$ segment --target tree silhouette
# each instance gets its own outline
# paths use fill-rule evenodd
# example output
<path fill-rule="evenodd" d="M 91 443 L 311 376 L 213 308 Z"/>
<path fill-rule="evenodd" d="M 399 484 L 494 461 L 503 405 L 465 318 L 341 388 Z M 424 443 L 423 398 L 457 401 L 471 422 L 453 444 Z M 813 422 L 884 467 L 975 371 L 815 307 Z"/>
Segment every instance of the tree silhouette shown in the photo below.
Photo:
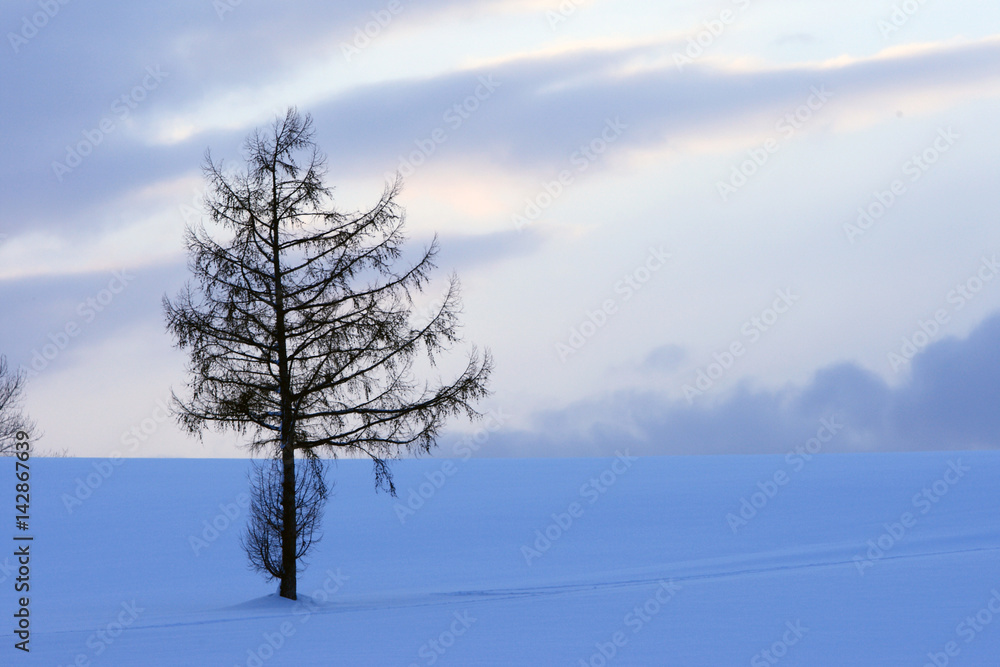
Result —
<path fill-rule="evenodd" d="M 242 539 L 242 545 L 248 556 L 251 568 L 270 578 L 280 579 L 283 571 L 282 556 L 283 513 L 282 494 L 282 477 L 285 471 L 279 459 L 270 459 L 254 463 L 254 472 L 250 475 L 251 497 L 249 509 L 249 522 Z M 308 554 L 315 541 L 319 539 L 316 531 L 321 520 L 328 493 L 321 461 L 318 457 L 310 457 L 305 464 L 295 467 L 295 556 L 298 561 Z"/>
<path fill-rule="evenodd" d="M 265 132 L 255 131 L 245 140 L 245 170 L 227 173 L 206 154 L 204 172 L 209 185 L 205 206 L 221 240 L 215 240 L 203 225 L 188 228 L 186 238 L 193 281 L 173 301 L 163 298 L 167 324 L 179 347 L 189 351 L 189 399 L 173 398 L 180 423 L 199 436 L 207 425 L 249 436 L 249 450 L 281 460 L 281 565 L 273 575 L 280 579 L 280 596 L 295 599 L 298 558 L 295 455 L 366 456 L 373 461 L 376 488 L 396 493 L 387 461 L 405 452 L 430 451 L 445 420 L 455 415 L 479 418 L 473 402 L 485 396 L 492 362 L 488 351 L 480 358 L 473 348 L 464 370 L 454 380 L 417 383 L 412 368 L 415 359 L 426 359 L 433 370 L 439 354 L 458 342 L 459 284 L 452 274 L 444 302 L 425 324 L 412 324 L 413 295 L 426 287 L 437 250 L 437 237 L 415 262 L 401 266 L 404 214 L 396 201 L 401 181 L 390 184 L 372 210 L 347 214 L 333 207 L 330 188 L 324 185 L 325 161 L 314 142 L 311 118 L 291 108 Z"/>
<path fill-rule="evenodd" d="M 23 372 L 12 371 L 9 367 L 5 356 L 0 356 L 0 455 L 9 455 L 15 452 L 16 434 L 22 431 L 34 437 L 36 429 L 35 423 L 23 413 L 21 407 L 26 376 Z"/>

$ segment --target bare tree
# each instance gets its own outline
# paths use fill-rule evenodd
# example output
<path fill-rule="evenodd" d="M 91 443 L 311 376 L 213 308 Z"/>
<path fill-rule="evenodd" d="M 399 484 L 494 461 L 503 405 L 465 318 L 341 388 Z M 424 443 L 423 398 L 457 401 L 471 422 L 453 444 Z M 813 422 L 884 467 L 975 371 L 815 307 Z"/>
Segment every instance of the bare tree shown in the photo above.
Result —
<path fill-rule="evenodd" d="M 31 436 L 35 435 L 36 427 L 35 423 L 23 413 L 21 407 L 26 376 L 23 372 L 14 371 L 9 368 L 6 357 L 0 355 L 0 455 L 11 455 L 15 452 L 16 435 L 20 430 Z"/>
<path fill-rule="evenodd" d="M 283 512 L 282 497 L 282 478 L 284 470 L 280 460 L 271 458 L 261 462 L 255 462 L 253 472 L 250 477 L 251 497 L 249 509 L 249 522 L 242 538 L 242 545 L 248 556 L 251 568 L 271 579 L 283 579 L 282 549 Z M 308 457 L 305 465 L 296 466 L 295 493 L 295 558 L 301 561 L 309 552 L 314 543 L 320 539 L 317 532 L 328 495 L 322 462 L 318 457 Z"/>
<path fill-rule="evenodd" d="M 217 240 L 202 226 L 188 228 L 186 239 L 194 285 L 189 283 L 173 302 L 164 297 L 167 325 L 181 348 L 189 350 L 189 399 L 174 398 L 180 423 L 199 436 L 207 425 L 248 436 L 251 452 L 266 452 L 282 461 L 280 595 L 295 600 L 297 567 L 295 452 L 369 457 L 373 463 L 376 488 L 396 493 L 387 461 L 406 452 L 430 451 L 443 424 L 454 415 L 479 418 L 473 403 L 486 395 L 492 360 L 471 350 L 465 368 L 453 380 L 414 381 L 413 361 L 426 358 L 432 371 L 440 354 L 458 341 L 459 284 L 452 274 L 444 303 L 425 324 L 412 323 L 413 294 L 424 290 L 434 266 L 436 238 L 414 262 L 402 265 L 404 213 L 395 200 L 400 190 L 400 180 L 388 186 L 374 208 L 360 213 L 343 213 L 333 206 L 330 189 L 324 184 L 325 160 L 314 143 L 311 118 L 291 109 L 265 132 L 254 131 L 245 142 L 245 170 L 227 173 L 207 155 L 204 170 L 209 186 L 205 205 L 221 239 Z"/>

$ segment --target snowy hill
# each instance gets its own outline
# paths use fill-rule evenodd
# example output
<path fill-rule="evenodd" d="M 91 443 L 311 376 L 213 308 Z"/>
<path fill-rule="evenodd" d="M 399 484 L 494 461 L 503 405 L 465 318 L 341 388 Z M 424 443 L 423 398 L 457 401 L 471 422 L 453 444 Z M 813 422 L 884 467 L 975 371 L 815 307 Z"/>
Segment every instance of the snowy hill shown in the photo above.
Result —
<path fill-rule="evenodd" d="M 14 649 L 16 559 L 11 548 L 0 562 L 5 617 L 0 663 L 52 665 L 211 665 L 249 667 L 267 665 L 853 665 L 998 665 L 1000 656 L 1000 454 L 991 451 L 925 454 L 583 459 L 402 461 L 395 465 L 398 499 L 375 493 L 369 464 L 351 461 L 330 468 L 333 492 L 323 524 L 324 536 L 299 583 L 300 602 L 285 601 L 248 568 L 237 541 L 245 520 L 246 462 L 229 460 L 154 460 L 40 459 L 32 461 L 30 593 L 30 655 Z M 0 468 L 13 526 L 14 465 L 5 458 Z"/>

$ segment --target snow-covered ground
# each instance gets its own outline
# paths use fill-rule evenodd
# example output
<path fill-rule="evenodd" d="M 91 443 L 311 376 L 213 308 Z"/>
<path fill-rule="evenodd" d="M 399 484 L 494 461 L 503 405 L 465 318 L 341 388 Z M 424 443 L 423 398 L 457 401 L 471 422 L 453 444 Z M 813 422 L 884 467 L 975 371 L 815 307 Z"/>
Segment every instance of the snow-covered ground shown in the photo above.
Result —
<path fill-rule="evenodd" d="M 343 461 L 329 471 L 335 487 L 323 524 L 323 538 L 300 579 L 298 603 L 275 598 L 274 588 L 249 570 L 237 539 L 245 521 L 246 462 L 229 460 L 160 460 L 34 459 L 31 464 L 30 656 L 13 649 L 16 563 L 13 545 L 3 550 L 0 595 L 4 618 L 0 664 L 256 666 L 270 665 L 838 665 L 1000 665 L 1000 453 L 989 452 L 917 454 L 662 458 L 402 461 L 395 465 L 398 499 L 375 493 L 369 464 Z M 8 538 L 14 536 L 14 460 L 0 461 L 0 488 L 8 509 Z"/>

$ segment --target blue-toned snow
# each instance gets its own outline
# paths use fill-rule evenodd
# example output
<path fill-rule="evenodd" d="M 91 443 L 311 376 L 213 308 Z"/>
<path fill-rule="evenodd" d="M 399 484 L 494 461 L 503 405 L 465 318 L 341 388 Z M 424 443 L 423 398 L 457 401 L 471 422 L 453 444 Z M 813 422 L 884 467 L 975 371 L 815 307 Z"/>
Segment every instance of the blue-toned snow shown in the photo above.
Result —
<path fill-rule="evenodd" d="M 4 610 L 0 664 L 260 666 L 267 665 L 626 665 L 991 666 L 1000 662 L 1000 453 L 962 453 L 825 455 L 788 461 L 783 457 L 684 457 L 628 459 L 406 460 L 393 465 L 399 498 L 375 493 L 370 464 L 347 460 L 329 468 L 334 487 L 322 526 L 323 536 L 299 582 L 300 602 L 277 599 L 275 587 L 249 570 L 238 540 L 244 524 L 247 462 L 231 460 L 157 460 L 37 459 L 31 461 L 31 654 L 13 649 L 16 563 L 11 545 L 0 559 L 0 604 Z M 13 459 L 0 460 L 0 484 L 13 536 Z"/>

